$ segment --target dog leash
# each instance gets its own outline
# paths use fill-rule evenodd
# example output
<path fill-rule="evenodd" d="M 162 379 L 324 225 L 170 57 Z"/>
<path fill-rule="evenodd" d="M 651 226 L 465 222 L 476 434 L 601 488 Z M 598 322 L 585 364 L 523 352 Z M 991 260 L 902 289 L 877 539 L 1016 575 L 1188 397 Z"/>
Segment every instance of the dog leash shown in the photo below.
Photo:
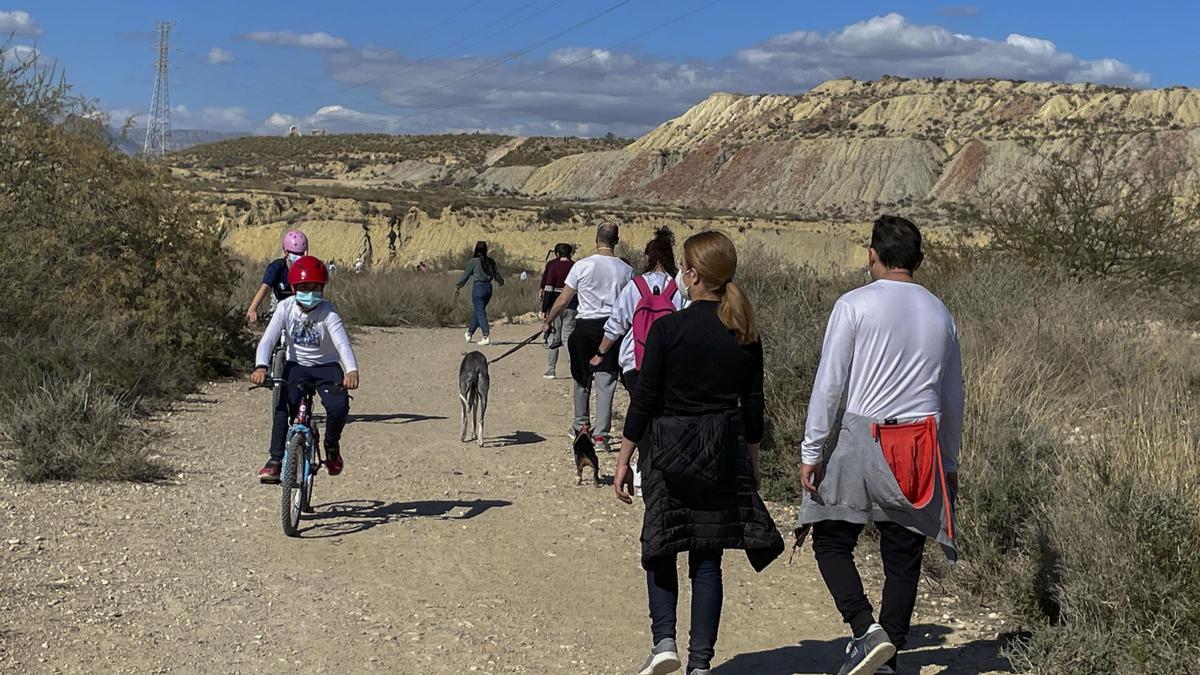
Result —
<path fill-rule="evenodd" d="M 510 355 L 531 343 L 542 335 L 542 333 L 539 329 L 539 331 L 496 358 L 488 361 L 489 365 L 493 364 Z"/>

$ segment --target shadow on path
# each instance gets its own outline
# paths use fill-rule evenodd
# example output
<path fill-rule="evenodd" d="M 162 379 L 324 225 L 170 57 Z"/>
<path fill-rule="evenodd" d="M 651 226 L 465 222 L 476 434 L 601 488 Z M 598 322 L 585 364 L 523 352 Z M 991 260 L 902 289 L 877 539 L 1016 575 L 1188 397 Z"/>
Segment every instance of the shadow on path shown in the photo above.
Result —
<path fill-rule="evenodd" d="M 434 518 L 446 520 L 470 520 L 491 509 L 509 506 L 512 501 L 477 499 L 473 500 L 434 500 L 386 503 L 379 500 L 347 500 L 314 506 L 315 512 L 304 516 L 301 522 L 312 524 L 300 530 L 300 536 L 311 538 L 340 537 L 365 531 L 380 525 L 409 518 Z"/>
<path fill-rule="evenodd" d="M 542 442 L 546 440 L 546 438 L 536 433 L 527 431 L 517 431 L 506 435 L 495 437 L 485 443 L 485 447 L 499 448 L 534 444 Z"/>
<path fill-rule="evenodd" d="M 908 647 L 900 656 L 902 672 L 918 673 L 926 666 L 939 666 L 941 675 L 974 675 L 985 672 L 1012 672 L 1010 662 L 1000 655 L 1000 651 L 1008 642 L 1007 638 L 983 639 L 956 645 L 945 644 L 951 630 L 942 626 L 918 625 L 912 627 L 913 637 Z M 836 672 L 845 658 L 847 638 L 826 641 L 805 640 L 796 645 L 760 652 L 737 655 L 713 669 L 714 675 L 735 675 L 745 673 L 760 675 L 786 675 Z"/>
<path fill-rule="evenodd" d="M 376 422 L 402 424 L 431 420 L 442 420 L 449 419 L 445 416 L 417 414 L 411 413 L 388 413 L 386 414 L 350 414 L 347 419 L 348 424 L 359 422 Z"/>

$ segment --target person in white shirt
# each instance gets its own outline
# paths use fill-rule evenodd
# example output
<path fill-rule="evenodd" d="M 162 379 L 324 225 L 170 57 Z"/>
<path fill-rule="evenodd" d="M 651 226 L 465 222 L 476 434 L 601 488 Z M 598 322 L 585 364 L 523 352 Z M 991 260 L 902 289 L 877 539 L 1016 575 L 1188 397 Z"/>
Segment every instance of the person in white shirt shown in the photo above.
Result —
<path fill-rule="evenodd" d="M 574 388 L 574 416 L 571 432 L 574 437 L 586 430 L 593 435 L 593 443 L 608 451 L 608 436 L 611 429 L 613 399 L 620 367 L 614 351 L 604 354 L 600 366 L 594 367 L 588 362 L 597 354 L 604 335 L 604 326 L 620 293 L 632 277 L 633 270 L 626 262 L 615 256 L 615 248 L 619 240 L 619 227 L 613 223 L 602 223 L 596 230 L 596 253 L 575 263 L 567 276 L 564 289 L 546 316 L 543 325 L 543 335 L 549 334 L 554 321 L 577 296 L 578 303 L 575 326 L 567 342 Z M 596 419 L 594 427 L 590 424 L 590 392 L 594 385 L 596 392 Z"/>
<path fill-rule="evenodd" d="M 937 540 L 950 560 L 955 560 L 953 502 L 957 486 L 957 461 L 962 429 L 963 393 L 959 339 L 955 322 L 943 302 L 913 279 L 923 257 L 920 232 L 912 222 L 896 216 L 882 216 L 874 222 L 868 259 L 872 283 L 843 295 L 836 303 L 828 325 L 809 406 L 802 452 L 802 482 L 806 493 L 799 512 L 798 535 L 802 540 L 810 528 L 818 567 L 853 638 L 843 673 L 896 672 L 895 653 L 905 645 L 915 603 L 925 538 Z M 877 624 L 852 556 L 859 536 L 866 522 L 874 521 L 880 534 L 886 588 Z"/>
<path fill-rule="evenodd" d="M 323 289 L 328 280 L 328 273 L 322 262 L 313 256 L 303 256 L 289 268 L 289 281 L 296 294 L 281 301 L 257 347 L 255 368 L 250 379 L 256 386 L 265 383 L 272 351 L 282 335 L 286 335 L 287 352 L 282 377 L 286 382 L 286 394 L 274 410 L 269 459 L 258 474 L 260 482 L 278 483 L 289 420 L 298 408 L 303 397 L 302 386 L 315 385 L 326 413 L 326 428 L 324 436 L 326 467 L 330 475 L 338 475 L 345 465 L 340 450 L 340 440 L 349 412 L 349 391 L 359 386 L 358 366 L 340 315 L 329 301 L 322 298 Z"/>

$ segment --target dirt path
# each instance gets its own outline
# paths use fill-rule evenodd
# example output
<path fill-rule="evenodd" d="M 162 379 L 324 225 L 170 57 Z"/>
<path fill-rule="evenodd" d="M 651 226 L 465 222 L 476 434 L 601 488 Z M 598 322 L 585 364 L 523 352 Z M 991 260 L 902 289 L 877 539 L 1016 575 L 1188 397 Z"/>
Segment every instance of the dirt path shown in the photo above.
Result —
<path fill-rule="evenodd" d="M 487 448 L 458 443 L 457 364 L 465 348 L 459 330 L 371 329 L 355 337 L 365 385 L 356 396 L 345 440 L 347 471 L 335 480 L 322 473 L 317 484 L 318 514 L 305 521 L 302 539 L 288 539 L 280 532 L 277 491 L 251 479 L 264 456 L 268 395 L 236 382 L 213 383 L 163 419 L 163 454 L 179 471 L 172 485 L 24 485 L 3 478 L 0 499 L 0 670 L 16 672 L 237 672 L 632 673 L 649 645 L 644 583 L 637 558 L 641 508 L 619 505 L 609 488 L 576 487 L 565 434 L 570 403 L 568 379 L 541 380 L 545 352 L 533 346 L 494 366 Z M 790 566 L 785 558 L 756 576 L 740 553 L 726 555 L 726 597 L 716 672 L 768 674 L 832 672 L 844 649 L 844 632 L 806 548 Z M 928 588 L 919 606 L 918 648 L 906 661 L 926 673 L 975 673 L 1005 668 L 996 655 L 998 624 Z M 515 341 L 533 329 L 506 325 L 493 333 L 499 343 Z M 791 508 L 779 508 L 778 521 L 790 527 Z M 615 455 L 601 457 L 610 476 Z M 681 629 L 686 626 L 686 593 L 681 608 Z M 496 356 L 505 346 L 483 348 Z"/>

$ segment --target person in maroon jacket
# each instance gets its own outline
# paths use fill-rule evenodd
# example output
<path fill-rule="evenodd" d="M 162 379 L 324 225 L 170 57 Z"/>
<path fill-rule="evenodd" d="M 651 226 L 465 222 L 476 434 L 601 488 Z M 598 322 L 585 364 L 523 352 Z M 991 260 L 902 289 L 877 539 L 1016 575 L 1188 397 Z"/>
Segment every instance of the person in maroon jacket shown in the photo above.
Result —
<path fill-rule="evenodd" d="M 567 276 L 574 264 L 572 257 L 574 247 L 566 243 L 557 243 L 551 253 L 555 258 L 547 262 L 542 275 L 539 296 L 541 303 L 541 315 L 543 319 L 559 297 L 564 287 Z M 576 297 L 568 306 L 552 323 L 553 330 L 546 338 L 546 346 L 548 350 L 548 368 L 543 377 L 547 379 L 555 379 L 560 349 L 566 342 L 574 328 L 578 301 Z"/>

